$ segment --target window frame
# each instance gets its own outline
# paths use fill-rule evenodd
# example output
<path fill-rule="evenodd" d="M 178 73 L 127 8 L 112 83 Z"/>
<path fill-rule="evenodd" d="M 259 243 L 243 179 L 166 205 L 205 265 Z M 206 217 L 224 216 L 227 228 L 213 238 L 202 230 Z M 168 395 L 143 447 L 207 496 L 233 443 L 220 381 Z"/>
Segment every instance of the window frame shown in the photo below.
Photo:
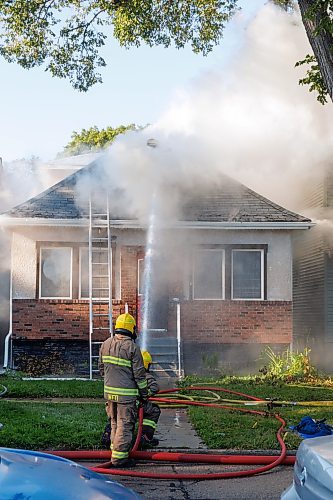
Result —
<path fill-rule="evenodd" d="M 38 278 L 38 283 L 39 287 L 38 292 L 38 298 L 42 300 L 73 300 L 73 254 L 74 254 L 73 250 L 73 246 L 67 245 L 52 245 L 46 244 L 48 245 L 40 245 L 39 250 L 39 255 Z M 70 272 L 69 289 L 70 293 L 69 296 L 42 296 L 42 250 L 54 250 L 57 249 L 70 249 Z"/>
<path fill-rule="evenodd" d="M 88 301 L 89 299 L 89 270 L 88 273 L 88 297 L 82 297 L 82 275 L 81 271 L 82 259 L 82 250 L 87 251 L 88 255 L 88 264 L 89 262 L 89 247 L 87 246 L 79 246 L 78 251 L 79 249 L 79 257 L 78 276 L 78 299 L 84 301 Z"/>
<path fill-rule="evenodd" d="M 236 301 L 261 301 L 265 300 L 265 282 L 266 272 L 265 257 L 266 253 L 264 248 L 246 248 L 245 246 L 242 248 L 231 248 L 231 273 L 230 278 L 231 284 L 230 282 L 231 288 L 231 300 Z M 260 274 L 261 272 L 260 280 L 261 292 L 260 297 L 244 298 L 240 298 L 234 297 L 234 274 L 233 270 L 234 266 L 234 260 L 233 258 L 234 252 L 260 252 L 261 256 L 260 261 Z"/>
<path fill-rule="evenodd" d="M 226 252 L 224 247 L 198 247 L 193 251 L 192 258 L 192 276 L 191 289 L 192 287 L 191 294 L 192 300 L 212 300 L 216 301 L 225 300 L 226 294 Z M 195 280 L 194 257 L 195 253 L 201 252 L 205 252 L 207 251 L 214 252 L 218 252 L 222 253 L 222 284 L 221 282 L 222 290 L 222 296 L 218 298 L 211 298 L 195 297 Z"/>

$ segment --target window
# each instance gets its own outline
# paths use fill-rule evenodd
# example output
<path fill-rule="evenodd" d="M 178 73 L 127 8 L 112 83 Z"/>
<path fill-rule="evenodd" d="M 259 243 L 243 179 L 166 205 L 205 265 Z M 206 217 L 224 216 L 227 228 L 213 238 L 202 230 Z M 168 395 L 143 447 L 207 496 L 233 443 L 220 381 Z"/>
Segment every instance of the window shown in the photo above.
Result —
<path fill-rule="evenodd" d="M 79 298 L 89 299 L 89 256 L 88 247 L 80 247 L 80 254 L 79 285 Z"/>
<path fill-rule="evenodd" d="M 40 284 L 39 288 L 40 292 L 40 298 L 72 298 L 72 248 L 68 247 L 40 248 Z"/>
<path fill-rule="evenodd" d="M 263 278 L 264 274 L 263 270 L 264 266 L 264 250 L 236 249 L 238 250 L 232 250 L 232 299 L 251 299 L 264 300 L 264 286 Z"/>
<path fill-rule="evenodd" d="M 108 248 L 101 248 L 99 249 L 94 249 L 92 255 L 92 259 L 93 279 L 92 283 L 93 289 L 93 298 L 109 298 L 109 277 L 108 254 Z M 88 247 L 80 247 L 80 259 L 79 282 L 79 297 L 83 299 L 89 299 L 89 251 Z"/>
<path fill-rule="evenodd" d="M 224 249 L 205 249 L 203 250 L 198 250 L 194 253 L 193 266 L 193 299 L 224 299 Z"/>

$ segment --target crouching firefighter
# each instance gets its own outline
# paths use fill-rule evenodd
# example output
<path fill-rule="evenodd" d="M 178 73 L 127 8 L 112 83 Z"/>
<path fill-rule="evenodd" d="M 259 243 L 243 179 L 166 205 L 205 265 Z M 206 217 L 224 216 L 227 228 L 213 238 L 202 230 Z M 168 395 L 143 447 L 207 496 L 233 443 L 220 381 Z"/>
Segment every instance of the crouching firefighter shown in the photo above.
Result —
<path fill-rule="evenodd" d="M 143 410 L 143 421 L 141 443 L 140 443 L 142 448 L 147 447 L 158 446 L 159 442 L 154 436 L 158 421 L 161 411 L 158 405 L 148 400 L 142 402 Z M 146 375 L 148 391 L 148 396 L 152 396 L 156 395 L 159 391 L 159 386 L 155 378 L 150 372 L 150 368 L 152 361 L 152 357 L 148 351 L 142 351 L 142 355 L 144 364 L 144 367 L 146 371 Z"/>
<path fill-rule="evenodd" d="M 148 395 L 146 374 L 140 349 L 134 342 L 136 335 L 135 331 L 136 323 L 134 317 L 126 312 L 117 318 L 115 326 L 114 336 L 109 338 L 101 345 L 99 357 L 99 370 L 104 379 L 104 397 L 107 401 L 107 413 L 111 421 L 111 461 L 113 466 L 122 468 L 134 466 L 135 462 L 129 456 L 135 424 L 137 419 L 137 397 L 143 401 L 147 400 Z"/>

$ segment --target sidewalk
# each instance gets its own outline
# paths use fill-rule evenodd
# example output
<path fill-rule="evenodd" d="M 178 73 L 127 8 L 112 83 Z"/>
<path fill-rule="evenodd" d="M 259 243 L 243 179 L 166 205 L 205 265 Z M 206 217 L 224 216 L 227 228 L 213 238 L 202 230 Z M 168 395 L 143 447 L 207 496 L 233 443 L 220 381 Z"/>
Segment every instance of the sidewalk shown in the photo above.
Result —
<path fill-rule="evenodd" d="M 188 449 L 203 450 L 208 449 L 200 439 L 192 427 L 188 418 L 186 409 L 162 408 L 161 415 L 158 424 L 155 436 L 159 441 L 159 446 L 153 449 L 173 450 L 180 449 Z"/>

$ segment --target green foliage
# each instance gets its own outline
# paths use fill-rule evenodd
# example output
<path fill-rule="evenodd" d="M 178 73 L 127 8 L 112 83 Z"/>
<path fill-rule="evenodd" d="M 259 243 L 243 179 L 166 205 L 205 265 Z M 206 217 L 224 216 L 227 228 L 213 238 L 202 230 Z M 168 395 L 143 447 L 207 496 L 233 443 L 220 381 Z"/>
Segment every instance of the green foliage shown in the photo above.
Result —
<path fill-rule="evenodd" d="M 141 129 L 134 124 L 131 124 L 126 126 L 124 125 L 114 128 L 110 126 L 100 130 L 95 126 L 91 127 L 88 129 L 83 129 L 79 132 L 73 131 L 70 142 L 65 146 L 64 151 L 67 155 L 78 155 L 88 151 L 100 150 L 106 147 L 112 143 L 118 135 L 123 134 L 130 130 L 136 130 Z"/>
<path fill-rule="evenodd" d="M 0 1 L 0 54 L 9 62 L 16 62 L 26 69 L 42 65 L 54 76 L 61 78 L 68 78 L 73 86 L 80 91 L 87 91 L 92 85 L 102 81 L 99 71 L 106 63 L 99 51 L 105 45 L 109 32 L 123 47 L 138 46 L 144 43 L 150 46 L 161 45 L 168 48 L 172 43 L 179 49 L 190 43 L 194 53 L 208 54 L 221 39 L 225 25 L 236 10 L 237 0 L 181 0 L 177 1 L 163 0 L 22 0 Z"/>
<path fill-rule="evenodd" d="M 305 348 L 302 352 L 297 351 L 293 351 L 289 349 L 281 353 L 275 353 L 268 345 L 263 354 L 268 360 L 267 367 L 260 370 L 263 374 L 269 377 L 277 377 L 291 379 L 304 379 L 306 380 L 317 375 L 317 371 L 311 363 L 310 356 L 311 349 Z"/>
<path fill-rule="evenodd" d="M 314 37 L 324 33 L 333 34 L 333 4 L 332 0 L 312 0 L 311 5 L 306 12 L 306 16 L 316 27 L 314 33 Z"/>
<path fill-rule="evenodd" d="M 314 55 L 308 55 L 302 60 L 297 62 L 295 65 L 297 67 L 305 64 L 310 65 L 306 72 L 306 76 L 298 81 L 300 85 L 309 85 L 309 91 L 312 92 L 314 91 L 318 93 L 317 99 L 323 106 L 327 101 L 328 91 L 323 80 L 318 63 Z"/>
<path fill-rule="evenodd" d="M 294 0 L 271 0 L 273 4 L 274 4 L 282 8 L 287 11 L 292 11 L 295 9 L 296 3 Z"/>
<path fill-rule="evenodd" d="M 0 407 L 0 421 L 3 425 L 0 434 L 0 446 L 37 450 L 42 449 L 90 449 L 101 448 L 101 437 L 106 421 L 104 404 L 69 404 L 33 403 L 25 401 L 20 402 L 2 401 Z"/>
<path fill-rule="evenodd" d="M 61 359 L 59 352 L 55 352 L 48 355 L 43 356 L 31 355 L 23 354 L 18 356 L 16 361 L 17 369 L 22 372 L 29 376 L 34 377 L 46 374 L 58 375 L 65 374 L 69 374 L 74 373 L 74 367 L 68 363 Z"/>
<path fill-rule="evenodd" d="M 98 399 L 103 397 L 103 380 L 26 380 L 23 379 L 23 374 L 18 372 L 12 371 L 0 376 L 0 384 L 7 387 L 8 391 L 5 396 L 11 398 L 22 398 L 28 395 L 31 398 L 55 397 L 78 398 L 94 398 Z"/>

